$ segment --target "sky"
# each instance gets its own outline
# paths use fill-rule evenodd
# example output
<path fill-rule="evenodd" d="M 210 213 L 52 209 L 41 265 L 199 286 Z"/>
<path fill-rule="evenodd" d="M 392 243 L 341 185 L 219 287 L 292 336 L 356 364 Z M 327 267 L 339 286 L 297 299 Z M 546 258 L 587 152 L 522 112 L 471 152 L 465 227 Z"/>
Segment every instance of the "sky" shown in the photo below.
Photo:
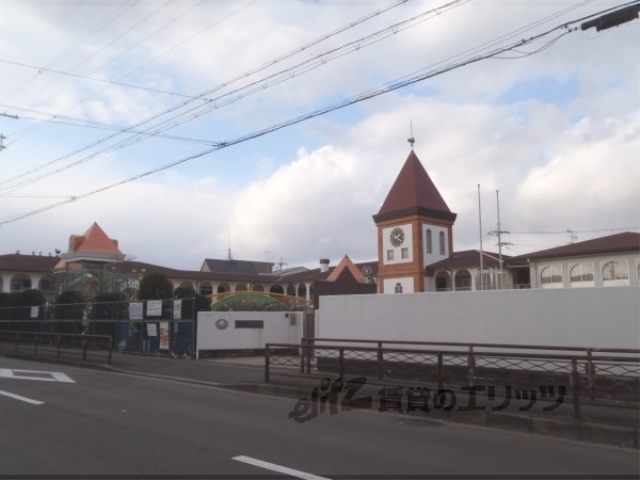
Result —
<path fill-rule="evenodd" d="M 640 20 L 605 31 L 579 30 L 580 22 L 563 25 L 619 5 L 624 1 L 457 0 L 453 1 L 168 0 L 58 1 L 8 0 L 0 17 L 0 114 L 0 133 L 5 137 L 0 155 L 0 253 L 46 254 L 67 250 L 69 235 L 81 234 L 96 221 L 132 260 L 197 271 L 205 258 L 232 258 L 317 267 L 321 257 L 335 264 L 347 253 L 354 262 L 377 259 L 377 237 L 373 220 L 410 151 L 408 137 L 415 138 L 414 150 L 457 219 L 453 231 L 454 251 L 483 248 L 497 253 L 498 196 L 504 255 L 516 255 L 640 228 Z M 324 110 L 333 110 L 287 126 L 293 120 Z M 379 95 L 352 104 L 353 98 L 373 92 Z M 517 44 L 550 30 L 554 31 L 529 43 Z M 417 79 L 400 88 L 390 88 L 409 78 Z"/>

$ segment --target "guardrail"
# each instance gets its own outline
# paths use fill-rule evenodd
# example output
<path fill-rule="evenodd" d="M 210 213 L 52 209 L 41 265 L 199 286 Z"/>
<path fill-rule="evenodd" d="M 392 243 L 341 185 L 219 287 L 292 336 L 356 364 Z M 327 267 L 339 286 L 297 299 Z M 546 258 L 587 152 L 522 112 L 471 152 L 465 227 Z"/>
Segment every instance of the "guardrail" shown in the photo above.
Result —
<path fill-rule="evenodd" d="M 107 363 L 111 365 L 113 344 L 111 336 L 103 335 L 67 334 L 0 330 L 0 353 L 9 352 L 33 355 L 54 355 L 58 357 L 70 355 L 75 356 L 81 356 L 82 360 L 87 361 L 89 356 L 106 356 Z"/>
<path fill-rule="evenodd" d="M 372 377 L 377 379 L 437 384 L 439 391 L 446 384 L 472 387 L 479 384 L 487 384 L 528 388 L 532 385 L 551 385 L 566 381 L 573 406 L 575 418 L 580 418 L 580 403 L 630 408 L 638 408 L 640 404 L 640 356 L 633 350 L 629 351 L 620 349 L 625 355 L 602 355 L 603 351 L 587 355 L 555 353 L 529 353 L 508 351 L 479 351 L 469 347 L 465 350 L 368 347 L 337 345 L 320 345 L 308 342 L 300 344 L 267 344 L 265 359 L 265 382 L 269 382 L 271 366 L 283 366 L 296 367 L 302 375 L 333 372 L 343 378 L 347 375 Z M 525 346 L 530 350 L 550 350 L 549 347 Z M 500 350 L 508 346 L 492 345 L 493 349 Z M 428 342 L 406 342 L 410 344 L 424 345 Z M 404 342 L 381 342 L 398 345 Z M 588 349 L 575 349 L 582 353 Z M 456 345 L 443 344 L 450 348 Z"/>

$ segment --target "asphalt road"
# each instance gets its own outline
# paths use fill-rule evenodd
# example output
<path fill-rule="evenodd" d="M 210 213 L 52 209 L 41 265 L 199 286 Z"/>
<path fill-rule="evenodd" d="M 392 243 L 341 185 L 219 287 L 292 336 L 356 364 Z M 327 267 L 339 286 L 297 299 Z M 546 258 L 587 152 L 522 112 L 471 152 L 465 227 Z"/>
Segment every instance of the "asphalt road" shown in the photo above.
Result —
<path fill-rule="evenodd" d="M 638 452 L 508 432 L 501 432 L 379 413 L 375 411 L 354 410 L 330 416 L 328 411 L 303 424 L 288 418 L 296 402 L 289 399 L 268 397 L 214 388 L 0 357 L 0 478 L 14 478 L 19 475 L 53 476 L 130 475 L 207 475 L 213 478 L 306 478 L 312 480 L 346 478 L 396 478 L 401 475 L 434 476 L 468 475 L 473 476 L 562 475 L 587 476 L 640 475 Z M 67 376 L 29 371 L 61 372 Z"/>

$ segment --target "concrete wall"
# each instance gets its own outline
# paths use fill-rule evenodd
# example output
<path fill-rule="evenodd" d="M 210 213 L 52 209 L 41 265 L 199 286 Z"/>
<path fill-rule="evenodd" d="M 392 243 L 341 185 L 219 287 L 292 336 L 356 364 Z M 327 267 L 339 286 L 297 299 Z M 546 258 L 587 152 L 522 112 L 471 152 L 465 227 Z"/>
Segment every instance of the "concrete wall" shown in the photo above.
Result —
<path fill-rule="evenodd" d="M 229 350 L 252 349 L 264 349 L 266 343 L 300 343 L 303 330 L 303 312 L 219 312 L 198 312 L 197 337 L 196 342 L 197 350 Z M 235 328 L 235 320 L 262 320 L 265 328 Z M 223 319 L 229 324 L 225 329 L 221 329 L 216 326 L 216 322 Z M 291 326 L 292 318 L 295 324 Z"/>
<path fill-rule="evenodd" d="M 636 287 L 601 287 L 584 289 L 548 289 L 424 293 L 389 295 L 362 295 L 322 297 L 316 317 L 316 336 L 324 338 L 338 338 L 486 343 L 505 343 L 538 345 L 625 348 L 640 348 L 640 289 Z"/>

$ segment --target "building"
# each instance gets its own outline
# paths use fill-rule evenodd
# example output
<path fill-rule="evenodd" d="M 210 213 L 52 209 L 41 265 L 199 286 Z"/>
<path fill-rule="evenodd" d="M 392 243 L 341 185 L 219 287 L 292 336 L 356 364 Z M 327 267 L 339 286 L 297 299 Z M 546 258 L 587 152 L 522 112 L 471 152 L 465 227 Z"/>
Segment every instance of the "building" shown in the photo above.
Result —
<path fill-rule="evenodd" d="M 58 293 L 68 288 L 81 290 L 89 300 L 99 292 L 124 292 L 129 299 L 135 298 L 140 280 L 145 273 L 164 273 L 175 287 L 189 287 L 202 294 L 215 296 L 238 292 L 265 292 L 301 298 L 318 307 L 317 294 L 326 295 L 375 292 L 389 294 L 423 292 L 519 288 L 568 288 L 598 286 L 638 285 L 640 276 L 640 234 L 627 232 L 513 257 L 474 250 L 455 252 L 453 248 L 453 227 L 456 218 L 412 149 L 378 212 L 372 217 L 377 227 L 378 260 L 354 264 L 346 255 L 337 267 L 329 267 L 329 259 L 321 259 L 319 269 L 301 267 L 277 269 L 275 263 L 232 259 L 204 259 L 199 270 L 181 270 L 127 259 L 120 249 L 117 241 L 112 239 L 95 223 L 82 235 L 70 235 L 68 252 L 57 256 L 25 255 L 19 252 L 0 256 L 0 292 L 14 292 L 34 288 L 43 292 L 50 302 Z"/>
<path fill-rule="evenodd" d="M 98 293 L 121 292 L 129 299 L 136 299 L 140 281 L 146 273 L 162 273 L 170 280 L 174 288 L 191 288 L 202 294 L 212 296 L 213 300 L 225 294 L 240 292 L 266 292 L 304 299 L 309 305 L 313 302 L 317 282 L 322 282 L 322 294 L 353 293 L 376 293 L 375 281 L 377 273 L 376 261 L 355 264 L 346 256 L 338 266 L 332 268 L 328 259 L 320 259 L 320 268 L 312 269 L 301 267 L 277 270 L 274 263 L 231 259 L 205 259 L 199 270 L 181 270 L 128 259 L 120 250 L 117 240 L 111 239 L 98 224 L 94 223 L 83 235 L 70 235 L 68 252 L 54 256 L 16 254 L 0 255 L 0 291 L 6 293 L 17 292 L 33 288 L 41 291 L 49 302 L 53 302 L 59 293 L 68 289 L 81 291 L 89 301 L 95 299 Z"/>
<path fill-rule="evenodd" d="M 453 230 L 456 214 L 452 213 L 412 149 L 379 211 L 373 218 L 378 230 L 378 284 L 380 293 L 410 293 L 417 292 L 486 290 L 520 288 L 557 288 L 638 285 L 640 276 L 640 234 L 627 232 L 513 257 L 475 250 L 457 252 L 453 251 Z"/>

